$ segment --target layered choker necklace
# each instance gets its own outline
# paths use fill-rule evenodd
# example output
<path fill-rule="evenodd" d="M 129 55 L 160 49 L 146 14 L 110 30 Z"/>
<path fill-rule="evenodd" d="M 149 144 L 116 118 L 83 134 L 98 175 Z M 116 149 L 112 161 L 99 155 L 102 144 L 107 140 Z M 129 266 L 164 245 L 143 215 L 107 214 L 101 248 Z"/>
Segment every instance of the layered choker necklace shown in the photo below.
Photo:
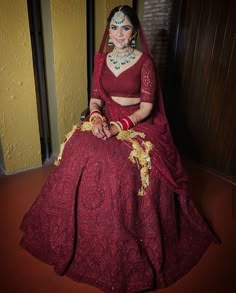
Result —
<path fill-rule="evenodd" d="M 114 69 L 118 70 L 120 69 L 122 65 L 126 65 L 127 64 L 132 60 L 136 58 L 134 54 L 134 49 L 130 47 L 127 47 L 127 48 L 121 51 L 119 51 L 115 49 L 110 53 L 108 55 L 109 60 L 115 65 Z"/>

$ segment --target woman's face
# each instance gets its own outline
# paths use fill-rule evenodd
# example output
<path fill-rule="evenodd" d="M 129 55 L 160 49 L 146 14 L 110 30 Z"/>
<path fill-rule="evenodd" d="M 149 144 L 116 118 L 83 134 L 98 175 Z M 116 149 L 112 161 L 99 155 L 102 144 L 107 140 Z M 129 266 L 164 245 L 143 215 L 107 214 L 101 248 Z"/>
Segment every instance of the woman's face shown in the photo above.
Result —
<path fill-rule="evenodd" d="M 122 49 L 128 46 L 129 46 L 130 40 L 133 34 L 133 27 L 131 23 L 127 17 L 125 17 L 124 21 L 120 24 L 115 23 L 113 18 L 112 20 L 111 20 L 109 28 L 109 36 L 113 43 L 116 48 Z"/>

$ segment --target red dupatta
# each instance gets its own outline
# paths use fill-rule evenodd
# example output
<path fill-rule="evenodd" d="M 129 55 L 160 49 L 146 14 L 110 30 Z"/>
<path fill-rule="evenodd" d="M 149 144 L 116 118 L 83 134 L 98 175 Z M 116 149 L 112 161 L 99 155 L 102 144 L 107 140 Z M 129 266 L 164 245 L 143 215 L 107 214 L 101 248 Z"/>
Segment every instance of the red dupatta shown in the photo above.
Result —
<path fill-rule="evenodd" d="M 159 79 L 156 73 L 156 92 L 157 100 L 153 110 L 153 123 L 156 127 L 155 128 L 156 130 L 155 135 L 157 140 L 160 147 L 158 150 L 159 155 L 158 156 L 161 163 L 159 161 L 160 166 L 160 170 L 164 175 L 168 181 L 172 184 L 176 193 L 181 194 L 185 196 L 187 193 L 187 177 L 184 169 L 183 168 L 179 154 L 174 144 L 169 125 L 165 112 L 162 92 Z M 104 51 L 105 45 L 108 35 L 108 26 L 104 33 L 99 50 L 99 51 L 95 53 L 94 60 L 94 76 L 93 76 L 96 87 L 98 89 L 99 93 L 103 100 L 107 103 L 111 103 L 111 99 L 101 85 L 100 79 L 102 72 L 103 67 L 106 61 L 106 54 Z M 152 58 L 152 55 L 149 49 L 141 24 L 140 23 L 139 29 L 139 33 L 143 52 Z"/>

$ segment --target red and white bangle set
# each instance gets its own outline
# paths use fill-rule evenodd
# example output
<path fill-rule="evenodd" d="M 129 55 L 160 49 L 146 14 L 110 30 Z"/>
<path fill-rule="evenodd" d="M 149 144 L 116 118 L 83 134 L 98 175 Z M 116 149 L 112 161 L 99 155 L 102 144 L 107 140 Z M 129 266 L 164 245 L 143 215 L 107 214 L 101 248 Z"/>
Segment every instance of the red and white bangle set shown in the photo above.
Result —
<path fill-rule="evenodd" d="M 111 121 L 110 123 L 111 125 L 115 125 L 119 130 L 120 131 L 118 132 L 127 130 L 135 126 L 136 124 L 133 119 L 129 116 L 128 116 L 124 118 L 119 121 L 113 122 L 115 121 Z"/>
<path fill-rule="evenodd" d="M 129 116 L 128 116 L 118 121 L 111 121 L 110 124 L 116 126 L 119 131 L 124 131 L 130 129 L 136 125 L 136 121 Z M 90 116 L 89 121 L 93 126 L 97 120 L 99 120 L 103 122 L 107 121 L 105 117 L 103 116 L 99 110 L 93 110 L 90 112 Z"/>

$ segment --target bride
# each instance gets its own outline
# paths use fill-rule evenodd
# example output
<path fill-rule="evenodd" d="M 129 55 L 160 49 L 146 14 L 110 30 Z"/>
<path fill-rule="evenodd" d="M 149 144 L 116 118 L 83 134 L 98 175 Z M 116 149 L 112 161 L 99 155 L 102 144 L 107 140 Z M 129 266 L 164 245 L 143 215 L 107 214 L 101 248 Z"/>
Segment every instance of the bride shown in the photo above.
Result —
<path fill-rule="evenodd" d="M 74 128 L 63 145 L 57 161 L 42 190 L 22 221 L 21 227 L 23 234 L 21 245 L 37 258 L 53 266 L 58 274 L 66 275 L 76 281 L 88 283 L 107 292 L 136 292 L 169 286 L 190 270 L 198 261 L 209 245 L 215 238 L 195 207 L 187 190 L 187 178 L 171 136 L 164 110 L 160 86 L 153 61 L 145 39 L 141 25 L 135 12 L 130 6 L 117 6 L 111 11 L 99 52 L 95 54 L 93 82 L 90 103 L 90 116 Z M 108 44 L 113 46 L 111 52 L 102 52 L 109 34 Z M 142 52 L 134 48 L 138 34 L 142 45 Z"/>

